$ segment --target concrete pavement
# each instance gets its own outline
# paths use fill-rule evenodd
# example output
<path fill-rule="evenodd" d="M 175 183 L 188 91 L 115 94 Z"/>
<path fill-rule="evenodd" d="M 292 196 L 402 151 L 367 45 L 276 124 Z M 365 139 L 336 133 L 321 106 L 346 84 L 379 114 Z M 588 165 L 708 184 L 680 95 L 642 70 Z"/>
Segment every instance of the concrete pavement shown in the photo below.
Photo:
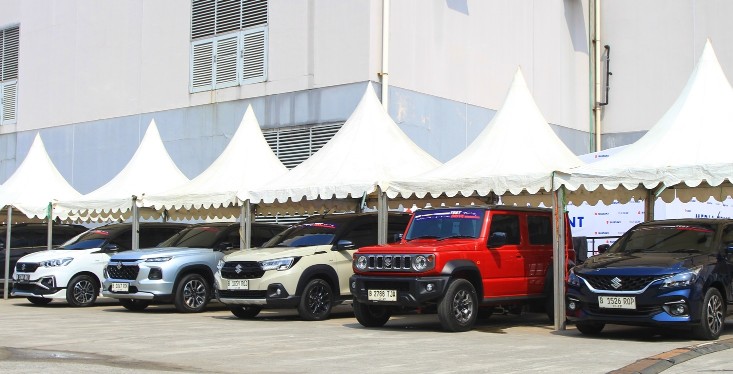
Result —
<path fill-rule="evenodd" d="M 141 313 L 129 312 L 112 301 L 106 300 L 91 308 L 71 308 L 64 303 L 54 302 L 46 306 L 35 306 L 22 299 L 0 300 L 0 371 L 11 372 L 150 372 L 234 373 L 239 372 L 272 373 L 353 372 L 447 373 L 460 372 L 521 373 L 540 371 L 547 373 L 604 373 L 629 367 L 643 359 L 680 348 L 705 343 L 688 339 L 685 334 L 632 327 L 611 326 L 596 338 L 585 337 L 571 326 L 565 331 L 555 332 L 545 316 L 540 314 L 494 316 L 480 323 L 474 331 L 463 333 L 444 333 L 435 315 L 413 315 L 395 316 L 384 328 L 365 329 L 354 319 L 349 306 L 340 306 L 331 320 L 316 322 L 301 321 L 294 310 L 263 312 L 254 320 L 239 320 L 219 305 L 202 314 L 179 314 L 170 306 L 153 306 Z M 711 369 L 732 369 L 725 358 L 733 358 L 733 349 L 695 358 L 672 367 L 681 373 L 706 367 L 707 356 L 720 362 Z M 729 320 L 722 340 L 733 339 L 733 325 Z"/>

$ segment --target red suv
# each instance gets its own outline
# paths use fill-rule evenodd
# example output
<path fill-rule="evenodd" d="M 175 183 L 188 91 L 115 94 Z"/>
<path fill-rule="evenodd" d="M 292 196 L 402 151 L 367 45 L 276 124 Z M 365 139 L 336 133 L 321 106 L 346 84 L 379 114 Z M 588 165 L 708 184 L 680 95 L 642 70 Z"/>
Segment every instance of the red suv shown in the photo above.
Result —
<path fill-rule="evenodd" d="M 418 309 L 422 311 L 437 311 L 442 327 L 449 331 L 466 331 L 472 328 L 479 312 L 489 314 L 498 309 L 510 310 L 530 303 L 549 307 L 548 312 L 552 311 L 552 257 L 553 249 L 551 209 L 501 206 L 469 206 L 418 210 L 414 214 L 400 243 L 391 245 L 363 247 L 353 255 L 353 268 L 355 275 L 350 278 L 350 290 L 354 297 L 353 307 L 357 320 L 366 327 L 377 327 L 385 324 L 395 310 L 402 309 Z M 566 259 L 571 267 L 576 255 L 569 244 L 566 248 Z"/>

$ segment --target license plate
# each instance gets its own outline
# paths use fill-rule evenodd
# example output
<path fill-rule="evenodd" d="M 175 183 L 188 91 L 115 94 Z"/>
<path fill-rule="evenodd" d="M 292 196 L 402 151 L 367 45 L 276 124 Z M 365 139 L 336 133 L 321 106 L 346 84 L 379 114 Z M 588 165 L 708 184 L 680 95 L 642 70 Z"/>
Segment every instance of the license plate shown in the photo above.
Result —
<path fill-rule="evenodd" d="M 227 289 L 232 290 L 248 290 L 249 288 L 249 281 L 247 280 L 228 280 L 228 284 Z"/>
<path fill-rule="evenodd" d="M 129 292 L 129 283 L 112 283 L 111 287 L 111 291 L 114 292 Z"/>
<path fill-rule="evenodd" d="M 29 282 L 30 280 L 30 274 L 16 274 L 16 280 L 19 282 Z"/>
<path fill-rule="evenodd" d="M 368 300 L 373 301 L 397 301 L 396 295 L 397 296 L 396 290 L 379 290 L 373 289 L 375 290 L 368 290 Z"/>
<path fill-rule="evenodd" d="M 599 308 L 616 309 L 636 309 L 635 297 L 629 297 L 607 296 L 599 296 L 598 298 Z"/>

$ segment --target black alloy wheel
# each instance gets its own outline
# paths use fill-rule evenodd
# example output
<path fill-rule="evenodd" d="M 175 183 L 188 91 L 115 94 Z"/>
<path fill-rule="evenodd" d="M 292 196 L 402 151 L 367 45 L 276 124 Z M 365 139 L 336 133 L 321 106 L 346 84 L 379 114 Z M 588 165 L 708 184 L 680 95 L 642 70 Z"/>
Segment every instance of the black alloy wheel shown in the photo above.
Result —
<path fill-rule="evenodd" d="M 321 279 L 311 279 L 304 288 L 298 308 L 299 315 L 305 320 L 314 321 L 327 319 L 330 315 L 331 310 L 333 303 L 333 296 L 331 287 L 328 282 Z"/>

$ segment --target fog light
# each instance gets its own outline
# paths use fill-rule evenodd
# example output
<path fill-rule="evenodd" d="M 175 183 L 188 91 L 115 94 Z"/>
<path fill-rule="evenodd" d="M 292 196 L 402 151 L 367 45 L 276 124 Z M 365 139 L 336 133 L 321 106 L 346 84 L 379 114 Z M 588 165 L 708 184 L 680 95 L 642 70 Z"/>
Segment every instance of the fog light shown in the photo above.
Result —
<path fill-rule="evenodd" d="M 356 283 L 354 280 L 351 284 L 351 288 L 356 289 Z"/>
<path fill-rule="evenodd" d="M 572 311 L 575 311 L 577 307 L 577 305 L 575 301 L 573 300 L 569 300 L 567 304 L 568 309 Z"/>
<path fill-rule="evenodd" d="M 162 279 L 162 270 L 161 268 L 153 267 L 154 268 L 150 268 L 148 279 L 153 280 L 158 280 Z"/>
<path fill-rule="evenodd" d="M 276 293 L 277 296 L 280 296 L 282 294 L 282 290 L 279 288 L 278 288 L 275 293 Z"/>
<path fill-rule="evenodd" d="M 434 287 L 434 284 L 430 283 L 429 282 L 426 286 L 426 290 L 429 292 L 433 291 Z"/>
<path fill-rule="evenodd" d="M 41 285 L 47 288 L 53 288 L 54 286 L 54 278 L 52 277 L 45 277 L 47 278 L 42 278 L 40 281 Z"/>
<path fill-rule="evenodd" d="M 689 314 L 688 307 L 685 302 L 679 302 L 681 303 L 677 303 L 665 305 L 664 309 L 670 314 L 674 316 L 684 316 Z"/>

